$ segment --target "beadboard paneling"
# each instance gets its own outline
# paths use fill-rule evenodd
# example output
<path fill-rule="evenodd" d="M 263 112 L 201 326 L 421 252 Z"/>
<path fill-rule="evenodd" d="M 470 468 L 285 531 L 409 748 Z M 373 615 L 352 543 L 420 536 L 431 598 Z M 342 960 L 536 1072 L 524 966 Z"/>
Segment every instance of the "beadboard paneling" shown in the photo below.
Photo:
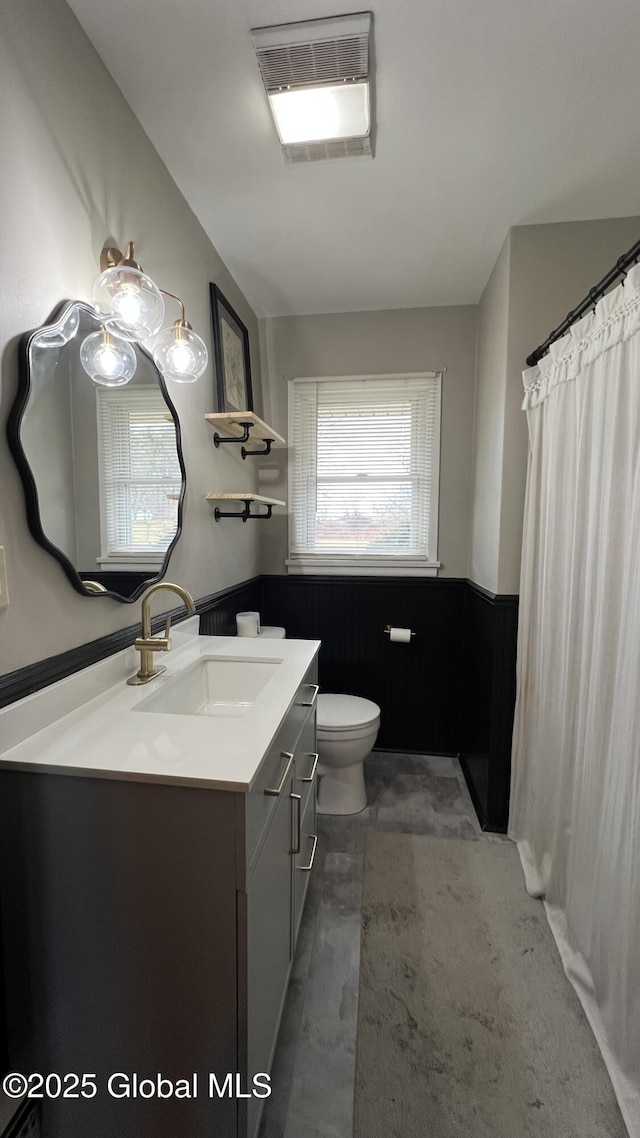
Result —
<path fill-rule="evenodd" d="M 264 623 L 286 626 L 288 637 L 322 639 L 318 677 L 323 690 L 357 695 L 374 700 L 381 708 L 381 725 L 377 746 L 382 749 L 456 754 L 459 748 L 459 704 L 462 640 L 466 582 L 460 579 L 296 576 L 289 577 L 265 576 L 263 582 L 261 615 Z M 414 629 L 416 635 L 408 645 L 392 643 L 384 632 L 386 624 Z"/>
<path fill-rule="evenodd" d="M 481 824 L 486 830 L 506 832 L 509 806 L 512 734 L 515 694 L 518 596 L 495 596 L 469 582 L 466 593 L 465 608 L 462 689 L 465 711 L 461 724 L 460 761 Z"/>

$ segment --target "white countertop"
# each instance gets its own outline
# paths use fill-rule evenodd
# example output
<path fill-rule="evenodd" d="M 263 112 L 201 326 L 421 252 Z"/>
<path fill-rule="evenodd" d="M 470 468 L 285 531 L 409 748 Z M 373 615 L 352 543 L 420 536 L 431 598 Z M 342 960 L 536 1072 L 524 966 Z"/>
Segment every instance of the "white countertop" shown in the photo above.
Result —
<path fill-rule="evenodd" d="M 260 764 L 321 644 L 317 641 L 197 636 L 192 632 L 184 635 L 179 626 L 172 632 L 175 648 L 154 658 L 168 670 L 148 684 L 137 687 L 126 685 L 126 677 L 137 669 L 138 654 L 129 649 L 7 707 L 0 714 L 0 768 L 91 777 L 200 786 L 240 792 L 248 792 Z M 202 656 L 217 656 L 282 661 L 252 706 L 241 715 L 228 718 L 217 716 L 174 714 L 134 709 Z"/>

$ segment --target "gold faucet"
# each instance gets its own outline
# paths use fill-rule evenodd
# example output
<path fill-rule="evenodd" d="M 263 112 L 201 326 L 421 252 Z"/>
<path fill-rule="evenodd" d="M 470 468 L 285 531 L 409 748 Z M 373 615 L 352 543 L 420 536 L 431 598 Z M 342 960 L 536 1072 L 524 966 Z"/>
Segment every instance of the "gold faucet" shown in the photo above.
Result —
<path fill-rule="evenodd" d="M 195 604 L 190 593 L 179 585 L 168 582 L 162 582 L 153 585 L 145 592 L 142 598 L 142 613 L 141 636 L 134 641 L 134 646 L 140 653 L 140 668 L 136 674 L 128 678 L 127 684 L 135 686 L 147 683 L 152 679 L 167 670 L 164 666 L 154 667 L 153 660 L 153 653 L 160 651 L 169 651 L 171 647 L 170 633 L 171 617 L 166 618 L 164 636 L 157 637 L 151 636 L 151 625 L 150 602 L 154 594 L 161 590 L 167 590 L 176 593 L 183 601 L 188 612 L 192 613 L 196 612 Z"/>

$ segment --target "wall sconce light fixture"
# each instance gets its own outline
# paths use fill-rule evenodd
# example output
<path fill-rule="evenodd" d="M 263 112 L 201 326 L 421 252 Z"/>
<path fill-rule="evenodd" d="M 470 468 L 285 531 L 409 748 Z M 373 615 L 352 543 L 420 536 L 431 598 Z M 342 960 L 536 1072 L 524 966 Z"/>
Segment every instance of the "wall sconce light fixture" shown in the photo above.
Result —
<path fill-rule="evenodd" d="M 130 241 L 124 255 L 116 247 L 104 247 L 100 260 L 101 273 L 94 286 L 94 306 L 103 320 L 103 329 L 88 336 L 83 342 L 80 355 L 82 367 L 95 382 L 107 386 L 121 386 L 132 378 L 136 369 L 136 355 L 128 343 L 144 341 L 156 336 L 153 346 L 153 361 L 166 378 L 181 383 L 194 382 L 203 374 L 208 362 L 208 352 L 205 343 L 193 330 L 186 318 L 184 305 L 180 298 L 160 288 L 144 272 L 134 257 L 134 246 Z M 164 296 L 171 297 L 180 305 L 181 317 L 158 335 L 165 317 Z"/>

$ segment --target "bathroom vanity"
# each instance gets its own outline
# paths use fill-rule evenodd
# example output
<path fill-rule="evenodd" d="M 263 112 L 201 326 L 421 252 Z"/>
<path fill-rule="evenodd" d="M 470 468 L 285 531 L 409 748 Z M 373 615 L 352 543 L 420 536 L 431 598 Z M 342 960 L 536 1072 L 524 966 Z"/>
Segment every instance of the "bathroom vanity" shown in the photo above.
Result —
<path fill-rule="evenodd" d="M 127 687 L 124 680 L 136 662 L 128 651 L 21 701 L 0 715 L 0 776 L 0 814 L 4 952 L 12 985 L 7 994 L 11 1068 L 21 1072 L 80 1076 L 63 1081 L 62 1094 L 43 1102 L 44 1136 L 56 1138 L 255 1138 L 268 1084 L 269 1073 L 298 930 L 315 851 L 316 681 L 318 642 L 185 636 L 183 645 L 165 656 L 168 671 L 145 687 Z"/>

